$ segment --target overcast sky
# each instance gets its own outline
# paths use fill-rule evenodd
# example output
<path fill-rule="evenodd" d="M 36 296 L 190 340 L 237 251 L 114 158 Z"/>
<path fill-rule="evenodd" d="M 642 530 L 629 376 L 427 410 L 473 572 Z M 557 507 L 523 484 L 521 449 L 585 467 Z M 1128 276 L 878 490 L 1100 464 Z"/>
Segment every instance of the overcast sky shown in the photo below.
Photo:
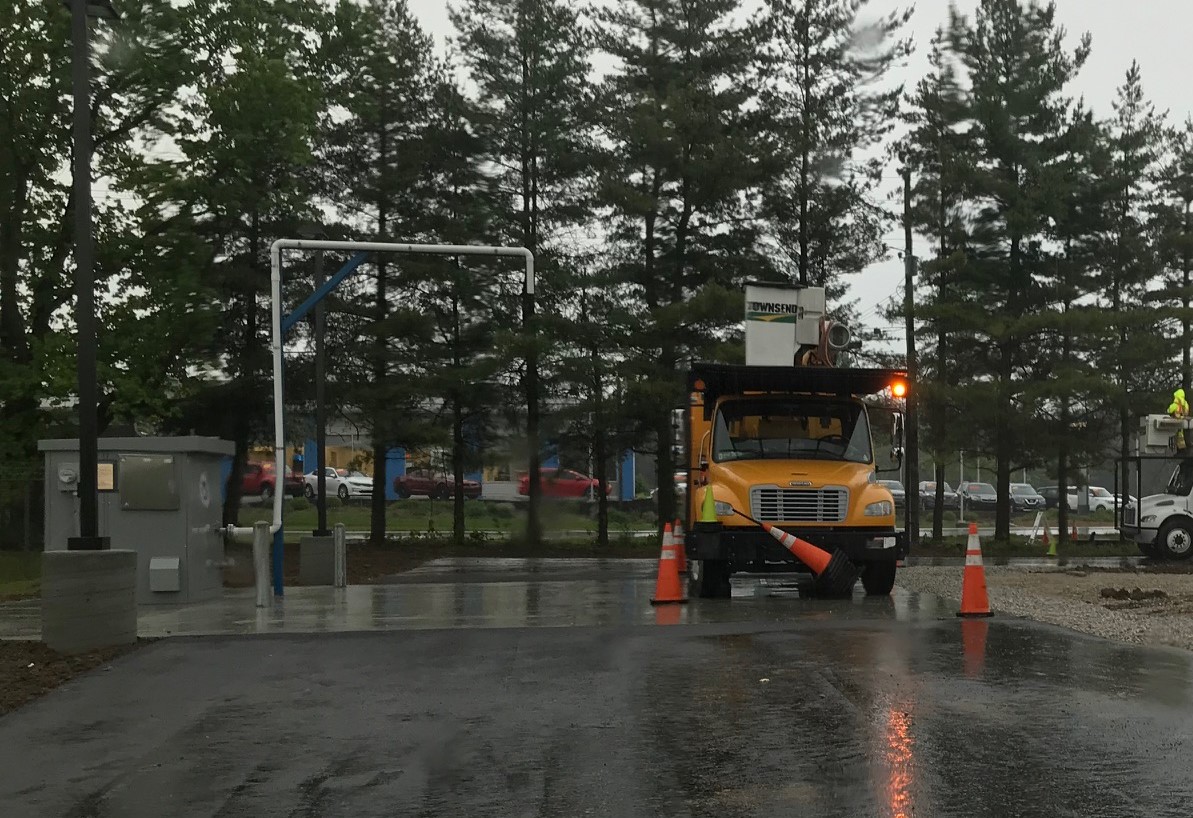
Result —
<path fill-rule="evenodd" d="M 1193 114 L 1193 59 L 1190 32 L 1193 22 L 1193 0 L 1057 0 L 1057 19 L 1066 30 L 1071 46 L 1075 46 L 1081 34 L 1088 31 L 1092 37 L 1092 54 L 1072 88 L 1075 96 L 1083 96 L 1098 115 L 1108 116 L 1113 96 L 1133 58 L 1140 63 L 1146 91 L 1158 110 L 1168 112 L 1170 121 L 1180 123 Z M 917 52 L 896 75 L 910 88 L 926 70 L 926 47 L 935 29 L 946 22 L 950 0 L 920 0 L 912 4 L 890 0 L 871 0 L 872 13 L 882 13 L 914 5 L 915 13 L 907 31 L 917 45 Z M 883 325 L 873 314 L 875 307 L 901 291 L 902 263 L 894 256 L 873 266 L 854 279 L 853 293 L 868 324 Z M 443 48 L 452 31 L 448 16 L 446 0 L 409 0 L 411 9 Z M 977 0 L 955 0 L 955 5 L 964 13 L 971 15 Z M 902 233 L 894 228 L 887 239 L 888 243 L 902 245 Z M 896 183 L 896 169 L 893 165 L 887 175 L 892 188 Z"/>

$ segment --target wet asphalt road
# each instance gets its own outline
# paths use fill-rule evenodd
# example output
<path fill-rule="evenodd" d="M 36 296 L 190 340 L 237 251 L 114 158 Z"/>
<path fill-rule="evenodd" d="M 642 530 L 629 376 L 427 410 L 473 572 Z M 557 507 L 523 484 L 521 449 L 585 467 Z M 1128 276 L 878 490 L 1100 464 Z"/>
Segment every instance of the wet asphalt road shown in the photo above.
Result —
<path fill-rule="evenodd" d="M 958 621 L 928 598 L 813 600 L 782 592 L 692 606 L 734 605 L 734 622 L 666 626 L 475 628 L 305 635 L 161 640 L 0 720 L 0 816 L 20 816 L 572 816 L 1187 816 L 1193 799 L 1193 656 L 1182 651 L 1135 648 L 1019 620 Z"/>

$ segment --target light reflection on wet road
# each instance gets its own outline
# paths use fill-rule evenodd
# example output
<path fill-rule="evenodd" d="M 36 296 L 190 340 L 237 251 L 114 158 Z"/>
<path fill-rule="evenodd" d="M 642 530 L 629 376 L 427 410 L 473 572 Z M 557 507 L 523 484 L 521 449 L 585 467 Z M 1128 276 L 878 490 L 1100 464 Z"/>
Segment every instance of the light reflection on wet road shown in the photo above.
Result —
<path fill-rule="evenodd" d="M 1193 670 L 1188 653 L 1117 644 L 1021 620 L 960 621 L 936 599 L 901 592 L 889 599 L 805 600 L 788 583 L 737 582 L 734 599 L 650 609 L 650 576 L 635 563 L 575 568 L 535 565 L 505 571 L 434 568 L 440 574 L 368 591 L 374 622 L 413 622 L 416 630 L 161 641 L 0 720 L 0 801 L 6 818 L 25 815 L 202 816 L 576 815 L 643 816 L 1186 816 L 1193 801 Z M 334 606 L 327 606 L 326 630 L 337 630 Z"/>

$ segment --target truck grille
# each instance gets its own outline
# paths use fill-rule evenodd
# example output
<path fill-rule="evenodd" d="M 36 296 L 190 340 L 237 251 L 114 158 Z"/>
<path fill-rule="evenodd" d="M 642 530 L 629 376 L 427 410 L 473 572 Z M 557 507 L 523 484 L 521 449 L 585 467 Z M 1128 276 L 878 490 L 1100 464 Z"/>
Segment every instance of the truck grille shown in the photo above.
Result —
<path fill-rule="evenodd" d="M 751 514 L 756 520 L 770 522 L 840 522 L 844 520 L 848 509 L 848 490 L 842 487 L 826 487 L 822 489 L 782 488 L 775 486 L 756 486 L 751 489 Z"/>

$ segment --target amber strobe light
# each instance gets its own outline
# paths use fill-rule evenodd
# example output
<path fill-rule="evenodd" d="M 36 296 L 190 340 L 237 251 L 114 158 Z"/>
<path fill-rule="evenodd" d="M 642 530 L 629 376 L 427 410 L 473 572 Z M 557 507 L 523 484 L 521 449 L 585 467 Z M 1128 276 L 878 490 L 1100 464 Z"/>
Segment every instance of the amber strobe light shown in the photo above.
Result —
<path fill-rule="evenodd" d="M 901 381 L 894 381 L 891 386 L 891 390 L 894 397 L 901 398 L 907 394 L 907 386 L 905 382 Z"/>

